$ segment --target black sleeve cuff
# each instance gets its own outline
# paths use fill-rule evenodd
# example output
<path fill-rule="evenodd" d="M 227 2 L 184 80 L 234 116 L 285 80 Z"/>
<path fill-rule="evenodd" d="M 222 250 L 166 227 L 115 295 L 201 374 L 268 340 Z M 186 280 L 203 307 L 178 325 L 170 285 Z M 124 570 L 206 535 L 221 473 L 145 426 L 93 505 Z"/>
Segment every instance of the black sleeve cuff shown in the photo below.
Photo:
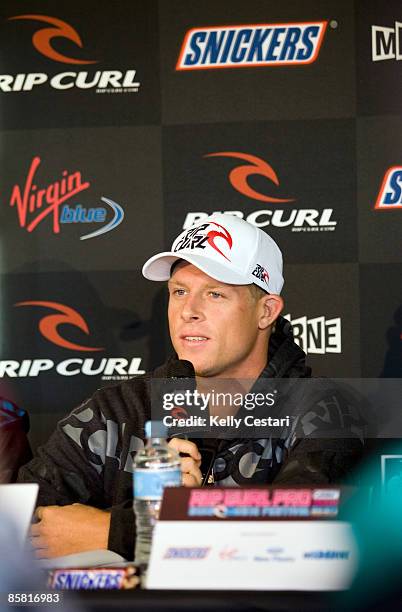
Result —
<path fill-rule="evenodd" d="M 121 504 L 111 507 L 111 518 L 108 543 L 108 549 L 113 551 L 122 556 L 128 561 L 132 561 L 134 558 L 135 532 L 135 524 L 132 499 Z"/>

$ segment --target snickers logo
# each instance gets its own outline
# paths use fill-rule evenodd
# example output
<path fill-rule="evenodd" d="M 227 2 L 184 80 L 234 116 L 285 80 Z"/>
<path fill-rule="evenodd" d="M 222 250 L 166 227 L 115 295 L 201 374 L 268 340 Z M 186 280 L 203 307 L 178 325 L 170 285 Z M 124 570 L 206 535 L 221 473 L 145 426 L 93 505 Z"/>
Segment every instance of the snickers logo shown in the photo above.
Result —
<path fill-rule="evenodd" d="M 385 174 L 375 206 L 375 210 L 389 210 L 402 209 L 402 166 L 394 166 L 389 168 Z"/>
<path fill-rule="evenodd" d="M 189 70 L 215 68 L 225 68 L 308 64 L 313 62 L 317 59 L 326 27 L 327 21 L 279 24 L 265 24 L 199 28 L 190 29 L 186 34 L 175 70 Z"/>

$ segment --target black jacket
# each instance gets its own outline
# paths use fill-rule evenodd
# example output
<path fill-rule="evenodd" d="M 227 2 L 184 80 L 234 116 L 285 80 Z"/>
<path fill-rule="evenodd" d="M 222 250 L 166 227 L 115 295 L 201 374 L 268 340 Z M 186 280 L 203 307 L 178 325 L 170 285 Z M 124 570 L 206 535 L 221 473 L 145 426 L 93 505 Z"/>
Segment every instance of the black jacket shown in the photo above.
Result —
<path fill-rule="evenodd" d="M 150 417 L 150 387 L 152 379 L 168 377 L 178 360 L 172 357 L 168 362 L 151 373 L 100 390 L 58 423 L 56 430 L 45 445 L 39 448 L 37 456 L 19 471 L 19 482 L 39 482 L 40 488 L 38 505 L 65 505 L 77 502 L 103 509 L 111 509 L 111 523 L 108 547 L 128 559 L 133 559 L 135 535 L 135 527 L 132 506 L 132 465 L 135 452 L 143 446 L 144 424 Z M 215 478 L 218 484 L 228 485 L 258 483 L 302 484 L 342 482 L 349 474 L 361 454 L 362 444 L 357 434 L 342 436 L 332 417 L 332 425 L 325 417 L 326 437 L 322 439 L 304 434 L 301 419 L 297 430 L 287 431 L 277 438 L 258 439 L 220 440 L 215 465 Z M 294 342 L 290 324 L 280 316 L 269 344 L 268 364 L 257 381 L 256 385 L 264 379 L 281 378 L 290 379 L 310 377 L 311 371 L 305 364 L 305 354 Z M 319 392 L 308 398 L 308 405 L 303 406 L 303 414 L 309 414 L 309 427 L 313 413 L 321 423 L 320 416 L 323 406 L 333 402 L 334 394 L 332 390 L 326 398 Z M 328 433 L 332 428 L 335 432 L 333 439 Z M 337 401 L 337 409 L 345 411 Z"/>
<path fill-rule="evenodd" d="M 10 400 L 0 397 L 0 484 L 12 482 L 16 480 L 19 468 L 33 457 L 27 435 L 29 431 L 29 417 L 26 411 L 20 408 Z"/>

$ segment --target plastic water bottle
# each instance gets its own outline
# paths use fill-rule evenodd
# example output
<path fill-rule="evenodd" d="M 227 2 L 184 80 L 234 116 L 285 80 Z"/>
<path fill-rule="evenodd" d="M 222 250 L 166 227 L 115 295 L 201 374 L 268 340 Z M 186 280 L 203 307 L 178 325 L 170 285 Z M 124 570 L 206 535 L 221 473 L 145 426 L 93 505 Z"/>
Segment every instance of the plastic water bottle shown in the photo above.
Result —
<path fill-rule="evenodd" d="M 134 510 L 136 521 L 135 563 L 140 567 L 142 576 L 145 577 L 150 555 L 153 531 L 157 520 L 158 520 L 164 487 L 171 486 L 181 486 L 181 467 L 179 454 L 167 445 L 166 437 L 167 429 L 160 421 L 148 421 L 145 425 L 146 444 L 143 450 L 137 452 L 134 461 Z"/>

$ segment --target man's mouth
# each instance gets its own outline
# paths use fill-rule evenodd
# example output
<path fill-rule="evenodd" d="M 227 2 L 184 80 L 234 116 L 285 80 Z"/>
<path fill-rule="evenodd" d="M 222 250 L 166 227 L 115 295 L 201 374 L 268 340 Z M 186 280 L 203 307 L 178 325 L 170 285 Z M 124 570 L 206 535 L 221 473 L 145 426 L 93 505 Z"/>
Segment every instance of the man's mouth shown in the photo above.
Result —
<path fill-rule="evenodd" d="M 182 336 L 181 339 L 185 341 L 186 343 L 195 344 L 193 345 L 200 344 L 205 342 L 210 338 L 208 338 L 204 336 L 195 336 L 185 335 L 187 336 Z"/>

